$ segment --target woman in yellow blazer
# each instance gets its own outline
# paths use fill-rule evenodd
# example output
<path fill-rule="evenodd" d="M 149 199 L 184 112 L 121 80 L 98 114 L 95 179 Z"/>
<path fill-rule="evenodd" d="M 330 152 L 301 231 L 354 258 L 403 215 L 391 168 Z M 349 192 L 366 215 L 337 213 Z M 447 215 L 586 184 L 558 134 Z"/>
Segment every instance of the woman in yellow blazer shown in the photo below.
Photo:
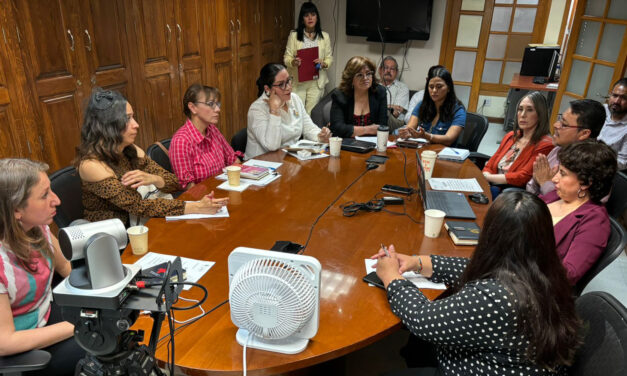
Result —
<path fill-rule="evenodd" d="M 304 2 L 300 9 L 298 26 L 296 30 L 291 32 L 288 38 L 287 44 L 284 56 L 284 63 L 287 68 L 290 75 L 293 79 L 293 92 L 299 96 L 304 104 L 308 114 L 311 114 L 312 109 L 316 105 L 323 95 L 325 86 L 328 81 L 327 70 L 332 62 L 332 49 L 329 35 L 321 30 L 319 13 L 316 6 L 311 2 Z M 301 58 L 297 57 L 299 49 L 318 47 L 318 59 L 314 60 L 314 63 L 319 64 L 318 74 L 318 78 L 310 81 L 300 82 L 298 75 L 298 68 L 301 63 Z"/>

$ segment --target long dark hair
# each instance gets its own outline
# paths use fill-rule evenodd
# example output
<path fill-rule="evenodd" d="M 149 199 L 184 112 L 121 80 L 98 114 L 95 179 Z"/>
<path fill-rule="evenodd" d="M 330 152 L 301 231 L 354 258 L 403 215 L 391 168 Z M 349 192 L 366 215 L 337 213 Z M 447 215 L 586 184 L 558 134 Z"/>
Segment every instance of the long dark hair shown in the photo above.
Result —
<path fill-rule="evenodd" d="M 320 17 L 318 10 L 315 4 L 311 2 L 304 2 L 301 7 L 298 18 L 298 25 L 296 30 L 297 34 L 297 39 L 302 42 L 304 39 L 304 34 L 305 24 L 303 19 L 306 14 L 311 13 L 316 13 L 316 21 L 315 28 L 316 36 L 319 36 L 320 39 L 323 39 Z"/>
<path fill-rule="evenodd" d="M 96 87 L 92 92 L 88 102 L 81 131 L 81 141 L 76 150 L 77 155 L 75 161 L 77 167 L 84 159 L 95 159 L 116 166 L 124 155 L 133 162 L 138 158 L 136 148 L 132 145 L 126 146 L 120 154 L 118 150 L 123 141 L 122 133 L 125 131 L 127 123 L 126 108 L 127 101 L 121 93 L 113 90 L 104 90 Z"/>
<path fill-rule="evenodd" d="M 258 88 L 258 98 L 265 91 L 264 86 L 267 86 L 271 88 L 278 73 L 286 68 L 285 66 L 279 63 L 268 63 L 261 68 L 260 74 L 256 81 L 256 84 Z"/>
<path fill-rule="evenodd" d="M 548 106 L 546 99 L 539 91 L 533 91 L 523 96 L 517 104 L 517 113 L 521 103 L 525 98 L 529 98 L 532 102 L 538 118 L 538 123 L 529 142 L 531 144 L 535 144 L 541 140 L 544 136 L 549 134 L 550 130 Z M 518 120 L 518 116 L 516 116 L 516 120 L 513 127 L 513 132 L 515 140 L 519 139 L 523 135 L 522 131 L 519 127 Z"/>
<path fill-rule="evenodd" d="M 526 336 L 530 343 L 527 356 L 541 366 L 552 368 L 558 365 L 568 365 L 572 363 L 576 349 L 580 343 L 578 332 L 580 322 L 576 315 L 572 290 L 567 279 L 566 272 L 556 252 L 554 232 L 550 213 L 546 204 L 534 195 L 524 191 L 502 193 L 494 202 L 488 211 L 477 247 L 458 284 L 445 291 L 442 297 L 447 297 L 457 292 L 468 282 L 486 279 L 497 279 L 515 298 L 515 308 L 518 313 L 517 321 L 520 332 Z"/>
<path fill-rule="evenodd" d="M 430 96 L 429 83 L 432 78 L 439 77 L 444 81 L 448 88 L 448 93 L 439 111 L 439 119 L 444 122 L 453 120 L 456 104 L 463 105 L 457 98 L 455 92 L 452 77 L 449 71 L 443 67 L 431 67 L 426 79 L 425 92 L 419 112 L 419 118 L 421 122 L 427 123 L 431 123 L 438 113 L 435 103 Z"/>

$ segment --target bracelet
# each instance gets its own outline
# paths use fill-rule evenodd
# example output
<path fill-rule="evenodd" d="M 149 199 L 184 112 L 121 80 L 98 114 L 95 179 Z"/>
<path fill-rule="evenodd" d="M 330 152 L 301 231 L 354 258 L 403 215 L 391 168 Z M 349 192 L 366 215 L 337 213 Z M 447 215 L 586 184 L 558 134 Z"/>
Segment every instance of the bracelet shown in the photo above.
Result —
<path fill-rule="evenodd" d="M 418 258 L 419 264 L 418 268 L 416 269 L 416 273 L 421 274 L 422 269 L 423 271 L 423 266 L 420 256 L 416 255 L 413 255 L 413 256 Z"/>

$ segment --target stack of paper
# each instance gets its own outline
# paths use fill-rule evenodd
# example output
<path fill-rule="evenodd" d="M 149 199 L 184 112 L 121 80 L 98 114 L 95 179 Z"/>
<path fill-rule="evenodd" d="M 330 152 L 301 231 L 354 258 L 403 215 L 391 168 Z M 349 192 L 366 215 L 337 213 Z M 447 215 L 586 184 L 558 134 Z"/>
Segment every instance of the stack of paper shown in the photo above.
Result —
<path fill-rule="evenodd" d="M 457 161 L 464 161 L 468 157 L 470 153 L 468 150 L 464 149 L 445 147 L 438 155 L 438 159 Z"/>

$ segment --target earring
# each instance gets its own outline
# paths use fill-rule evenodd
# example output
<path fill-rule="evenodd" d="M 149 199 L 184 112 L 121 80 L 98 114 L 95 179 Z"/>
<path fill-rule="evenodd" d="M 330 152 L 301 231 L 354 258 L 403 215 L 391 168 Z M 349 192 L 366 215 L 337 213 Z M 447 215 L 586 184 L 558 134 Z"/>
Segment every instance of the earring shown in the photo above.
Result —
<path fill-rule="evenodd" d="M 582 191 L 580 187 L 577 192 L 577 197 L 581 199 L 585 198 L 587 194 L 585 190 Z M 583 196 L 581 196 L 581 194 L 583 191 Z"/>

